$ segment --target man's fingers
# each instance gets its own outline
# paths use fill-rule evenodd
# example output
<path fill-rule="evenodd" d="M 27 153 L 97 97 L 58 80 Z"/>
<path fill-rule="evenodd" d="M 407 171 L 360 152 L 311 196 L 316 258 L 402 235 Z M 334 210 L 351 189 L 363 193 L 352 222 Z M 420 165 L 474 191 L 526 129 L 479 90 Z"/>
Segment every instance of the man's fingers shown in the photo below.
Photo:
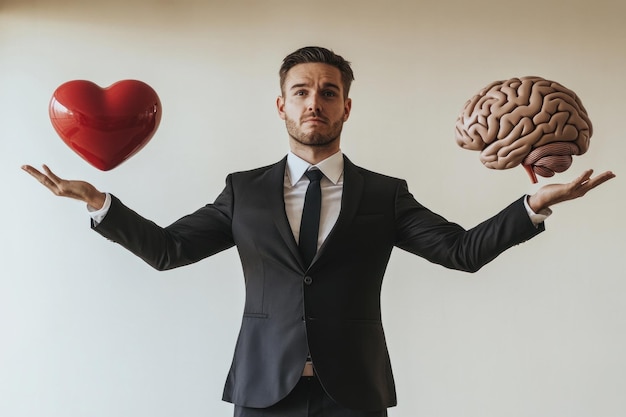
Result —
<path fill-rule="evenodd" d="M 21 168 L 28 173 L 43 185 L 47 188 L 51 190 L 53 193 L 58 194 L 58 189 L 57 185 L 54 180 L 53 180 L 47 175 L 41 172 L 35 168 L 29 165 L 25 165 Z M 51 172 L 44 164 L 44 170 L 49 173 Z"/>
<path fill-rule="evenodd" d="M 580 176 L 573 181 L 573 182 L 576 186 L 580 186 L 586 183 L 590 179 L 592 174 L 593 174 L 593 169 L 589 169 L 585 171 L 580 175 Z"/>
<path fill-rule="evenodd" d="M 66 180 L 53 173 L 48 166 L 43 165 L 43 173 L 29 165 L 23 165 L 22 169 L 38 180 L 44 186 L 57 196 L 72 198 L 83 201 L 95 207 L 102 207 L 105 198 L 105 194 L 101 193 L 90 184 L 84 181 Z"/>
<path fill-rule="evenodd" d="M 572 190 L 577 198 L 584 195 L 589 191 L 597 187 L 607 181 L 615 177 L 615 175 L 611 171 L 607 171 L 598 175 L 592 178 L 593 170 L 587 170 L 578 179 L 574 181 L 574 187 Z"/>
<path fill-rule="evenodd" d="M 37 173 L 41 174 L 38 170 L 33 167 L 29 165 L 23 165 L 21 168 L 28 173 L 33 176 L 36 176 Z"/>
<path fill-rule="evenodd" d="M 600 174 L 594 178 L 590 179 L 587 184 L 588 184 L 589 189 L 592 189 L 611 179 L 615 177 L 614 173 L 610 171 L 607 171 L 601 174 Z"/>
<path fill-rule="evenodd" d="M 21 168 L 25 171 L 39 181 L 43 183 L 43 181 L 46 177 L 45 175 L 35 168 L 29 165 L 25 165 Z"/>
<path fill-rule="evenodd" d="M 63 180 L 60 178 L 55 174 L 54 174 L 48 166 L 44 164 L 43 166 L 44 172 L 45 170 L 47 177 L 55 184 L 57 185 Z"/>

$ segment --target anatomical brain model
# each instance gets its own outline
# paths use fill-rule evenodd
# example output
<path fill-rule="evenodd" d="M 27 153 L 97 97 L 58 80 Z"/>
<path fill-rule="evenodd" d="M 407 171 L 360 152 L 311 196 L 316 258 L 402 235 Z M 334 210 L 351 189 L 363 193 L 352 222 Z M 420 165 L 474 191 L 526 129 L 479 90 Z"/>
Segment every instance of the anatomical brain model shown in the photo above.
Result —
<path fill-rule="evenodd" d="M 556 82 L 538 77 L 530 76 L 494 82 L 484 88 L 467 102 L 456 123 L 456 142 L 464 149 L 480 151 L 480 160 L 486 167 L 494 169 L 508 169 L 523 164 L 534 183 L 538 182 L 536 175 L 550 177 L 569 168 L 572 162 L 572 155 L 581 155 L 587 151 L 592 133 L 592 125 L 584 107 L 575 93 Z"/>

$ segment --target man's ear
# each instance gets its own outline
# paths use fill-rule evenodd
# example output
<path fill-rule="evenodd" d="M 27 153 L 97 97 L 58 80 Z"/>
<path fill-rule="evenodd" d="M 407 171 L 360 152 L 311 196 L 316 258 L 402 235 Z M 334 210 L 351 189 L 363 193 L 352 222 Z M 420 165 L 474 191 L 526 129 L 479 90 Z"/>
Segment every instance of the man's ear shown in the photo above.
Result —
<path fill-rule="evenodd" d="M 286 116 L 285 115 L 284 109 L 285 101 L 283 97 L 282 96 L 278 96 L 276 102 L 277 109 L 279 116 L 282 120 L 285 120 Z"/>
<path fill-rule="evenodd" d="M 345 100 L 344 107 L 344 115 L 343 120 L 344 122 L 348 120 L 351 110 L 352 101 L 350 98 L 346 98 Z"/>

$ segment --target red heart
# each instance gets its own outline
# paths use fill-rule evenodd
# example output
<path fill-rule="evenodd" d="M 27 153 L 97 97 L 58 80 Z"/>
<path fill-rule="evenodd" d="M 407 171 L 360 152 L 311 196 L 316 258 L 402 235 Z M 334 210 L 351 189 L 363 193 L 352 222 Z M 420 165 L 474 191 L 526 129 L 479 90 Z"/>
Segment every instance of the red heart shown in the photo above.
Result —
<path fill-rule="evenodd" d="M 141 150 L 150 140 L 159 126 L 162 111 L 160 101 L 155 91 L 145 83 L 135 80 L 125 80 L 117 82 L 104 89 L 89 81 L 77 80 L 64 83 L 55 90 L 49 105 L 49 115 L 54 128 L 64 142 L 75 152 L 94 167 L 106 171 L 114 168 Z"/>

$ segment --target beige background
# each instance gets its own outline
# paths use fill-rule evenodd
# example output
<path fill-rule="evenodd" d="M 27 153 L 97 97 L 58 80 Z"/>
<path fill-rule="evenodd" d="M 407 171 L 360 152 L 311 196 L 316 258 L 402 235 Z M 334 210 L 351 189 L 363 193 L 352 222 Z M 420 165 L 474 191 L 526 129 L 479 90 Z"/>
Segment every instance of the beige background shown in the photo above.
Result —
<path fill-rule="evenodd" d="M 187 268 L 160 274 L 90 230 L 84 205 L 56 198 L 18 169 L 22 163 L 48 164 L 65 177 L 85 179 L 115 194 L 142 214 L 164 225 L 216 198 L 228 172 L 273 163 L 287 152 L 286 134 L 273 104 L 279 91 L 277 72 L 282 57 L 300 46 L 324 45 L 352 60 L 357 79 L 353 86 L 353 113 L 344 130 L 343 151 L 357 164 L 406 179 L 420 202 L 469 228 L 533 188 L 522 168 L 494 172 L 480 165 L 478 154 L 458 148 L 454 140 L 454 121 L 466 99 L 493 80 L 533 74 L 556 80 L 579 93 L 596 127 L 589 152 L 575 159 L 572 169 L 549 181 L 569 181 L 586 168 L 613 169 L 619 177 L 578 202 L 557 206 L 543 235 L 510 251 L 474 275 L 447 270 L 395 250 L 383 289 L 384 319 L 398 387 L 399 405 L 389 413 L 395 417 L 623 416 L 626 411 L 626 316 L 624 153 L 626 42 L 626 4 L 620 0 L 572 1 L 433 0 L 425 1 L 276 1 L 110 0 L 103 2 L 68 0 L 0 0 L 0 173 L 3 185 L 0 296 L 0 415 L 10 417 L 232 416 L 231 406 L 219 401 L 242 312 L 243 281 L 234 249 Z M 143 80 L 158 91 L 164 107 L 163 121 L 151 143 L 132 159 L 110 172 L 99 172 L 81 160 L 53 132 L 46 109 L 54 88 L 66 81 L 85 78 L 104 86 L 128 77 Z"/>

